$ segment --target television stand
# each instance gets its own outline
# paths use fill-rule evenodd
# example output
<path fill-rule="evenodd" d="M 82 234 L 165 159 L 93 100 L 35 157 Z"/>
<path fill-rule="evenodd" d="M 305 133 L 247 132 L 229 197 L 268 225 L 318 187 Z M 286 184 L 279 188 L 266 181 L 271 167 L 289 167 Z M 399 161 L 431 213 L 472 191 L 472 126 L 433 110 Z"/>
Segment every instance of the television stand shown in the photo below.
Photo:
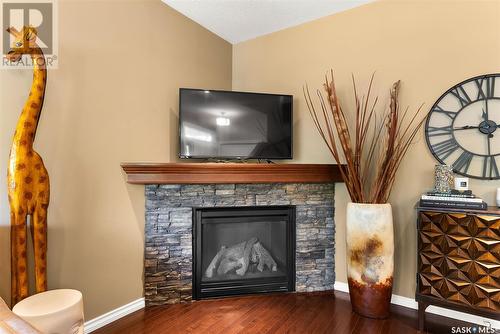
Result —
<path fill-rule="evenodd" d="M 241 164 L 249 163 L 253 163 L 252 160 L 248 159 L 224 159 L 210 158 L 205 160 L 202 162 L 209 163 L 243 163 Z M 267 163 L 268 164 L 275 164 L 275 162 L 271 160 L 267 159 L 256 159 L 259 164 Z"/>
<path fill-rule="evenodd" d="M 249 160 L 245 159 L 223 159 L 213 158 L 209 158 L 207 159 L 206 159 L 202 162 L 209 163 L 249 163 Z"/>

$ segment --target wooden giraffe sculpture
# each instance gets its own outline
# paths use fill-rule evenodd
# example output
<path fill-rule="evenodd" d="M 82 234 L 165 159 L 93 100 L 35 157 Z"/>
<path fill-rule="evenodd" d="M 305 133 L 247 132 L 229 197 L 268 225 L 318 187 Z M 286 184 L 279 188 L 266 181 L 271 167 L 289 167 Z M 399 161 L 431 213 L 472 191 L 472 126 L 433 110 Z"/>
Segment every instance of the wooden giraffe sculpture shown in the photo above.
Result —
<path fill-rule="evenodd" d="M 8 169 L 8 193 L 11 215 L 11 301 L 13 305 L 28 296 L 27 249 L 27 215 L 31 216 L 30 227 L 34 250 L 36 292 L 42 292 L 47 290 L 46 268 L 47 260 L 46 256 L 47 248 L 47 211 L 49 203 L 49 182 L 48 173 L 39 154 L 33 150 L 33 145 L 38 123 L 42 108 L 44 99 L 47 75 L 45 60 L 42 50 L 36 43 L 36 30 L 31 27 L 23 27 L 21 32 L 12 27 L 6 30 L 14 36 L 15 40 L 11 50 L 7 55 L 7 59 L 12 62 L 16 62 L 25 54 L 30 54 L 34 67 L 33 79 L 29 96 L 23 108 L 16 127 L 11 148 Z"/>

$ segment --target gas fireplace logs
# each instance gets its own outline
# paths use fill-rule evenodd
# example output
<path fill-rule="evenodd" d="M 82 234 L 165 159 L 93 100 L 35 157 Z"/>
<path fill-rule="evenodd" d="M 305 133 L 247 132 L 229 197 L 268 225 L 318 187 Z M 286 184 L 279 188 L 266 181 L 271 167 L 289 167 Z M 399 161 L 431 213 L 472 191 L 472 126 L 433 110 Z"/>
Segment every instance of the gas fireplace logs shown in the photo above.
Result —
<path fill-rule="evenodd" d="M 247 241 L 245 241 L 229 247 L 221 246 L 221 248 L 212 260 L 205 272 L 206 278 L 211 278 L 215 275 L 224 275 L 235 269 L 236 274 L 243 277 L 246 273 L 250 264 L 257 264 L 257 269 L 261 272 L 265 269 L 265 265 L 270 271 L 277 271 L 277 264 L 270 254 L 255 237 Z"/>

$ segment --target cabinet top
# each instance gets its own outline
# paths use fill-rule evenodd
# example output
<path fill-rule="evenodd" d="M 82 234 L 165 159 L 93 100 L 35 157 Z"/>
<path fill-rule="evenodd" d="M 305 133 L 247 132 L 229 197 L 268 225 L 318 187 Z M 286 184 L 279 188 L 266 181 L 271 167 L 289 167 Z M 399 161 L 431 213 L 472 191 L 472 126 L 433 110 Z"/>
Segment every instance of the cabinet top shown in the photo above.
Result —
<path fill-rule="evenodd" d="M 431 211 L 435 212 L 452 213 L 457 213 L 474 214 L 478 215 L 483 214 L 496 215 L 500 215 L 500 208 L 499 208 L 495 206 L 491 206 L 486 210 L 463 209 L 446 208 L 426 207 L 417 205 L 416 208 L 419 211 Z"/>

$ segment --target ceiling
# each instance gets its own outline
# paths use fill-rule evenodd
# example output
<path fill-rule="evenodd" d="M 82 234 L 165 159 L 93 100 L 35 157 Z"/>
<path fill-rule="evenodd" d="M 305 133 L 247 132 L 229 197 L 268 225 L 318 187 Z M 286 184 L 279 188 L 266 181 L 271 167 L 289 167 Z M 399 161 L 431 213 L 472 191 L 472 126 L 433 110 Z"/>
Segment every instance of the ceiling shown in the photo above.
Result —
<path fill-rule="evenodd" d="M 374 0 L 161 0 L 166 4 L 229 42 L 234 44 L 313 20 L 365 4 Z"/>

